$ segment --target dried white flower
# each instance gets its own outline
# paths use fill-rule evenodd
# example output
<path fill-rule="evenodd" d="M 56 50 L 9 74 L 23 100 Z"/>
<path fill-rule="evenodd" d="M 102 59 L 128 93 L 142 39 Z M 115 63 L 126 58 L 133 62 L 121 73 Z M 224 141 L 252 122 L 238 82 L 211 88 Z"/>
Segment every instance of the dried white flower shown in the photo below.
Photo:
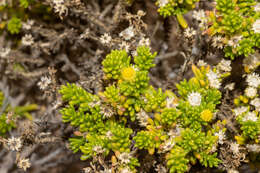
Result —
<path fill-rule="evenodd" d="M 184 34 L 185 37 L 190 38 L 191 38 L 196 35 L 196 31 L 192 28 L 188 27 L 189 28 L 185 29 Z"/>
<path fill-rule="evenodd" d="M 138 45 L 141 46 L 145 46 L 150 47 L 150 39 L 148 38 L 141 37 L 143 38 L 139 41 Z"/>
<path fill-rule="evenodd" d="M 232 69 L 231 65 L 231 61 L 229 60 L 222 59 L 221 61 L 217 66 L 218 70 L 220 70 L 226 72 L 230 72 Z"/>
<path fill-rule="evenodd" d="M 32 20 L 27 20 L 27 22 L 25 22 L 22 24 L 22 28 L 26 30 L 30 30 L 34 23 L 34 21 Z"/>
<path fill-rule="evenodd" d="M 158 164 L 155 169 L 156 172 L 159 173 L 167 173 L 167 169 L 161 164 Z"/>
<path fill-rule="evenodd" d="M 132 171 L 127 167 L 123 169 L 119 172 L 122 173 L 132 173 Z"/>
<path fill-rule="evenodd" d="M 181 135 L 181 131 L 183 130 L 179 124 L 177 124 L 175 128 L 176 129 L 172 129 L 166 134 L 172 138 L 174 138 Z"/>
<path fill-rule="evenodd" d="M 11 49 L 9 48 L 1 48 L 0 51 L 0 57 L 6 58 L 10 53 Z"/>
<path fill-rule="evenodd" d="M 251 54 L 243 59 L 243 66 L 244 66 L 250 70 L 251 71 L 252 69 L 252 71 L 258 67 L 259 66 L 260 58 L 260 52 L 258 51 L 257 51 L 253 54 Z"/>
<path fill-rule="evenodd" d="M 89 28 L 86 28 L 84 32 L 80 35 L 80 39 L 87 39 L 89 37 L 90 33 L 90 32 Z"/>
<path fill-rule="evenodd" d="M 230 169 L 226 171 L 228 172 L 226 173 L 238 173 L 240 172 L 234 169 Z"/>
<path fill-rule="evenodd" d="M 147 121 L 149 117 L 147 113 L 143 110 L 141 110 L 141 111 L 137 113 L 137 119 L 139 120 L 139 124 L 142 126 L 146 127 L 148 123 L 148 121 Z"/>
<path fill-rule="evenodd" d="M 205 11 L 204 10 L 200 10 L 198 11 L 193 11 L 193 13 L 192 17 L 197 20 L 203 22 L 201 21 L 205 21 L 206 17 Z"/>
<path fill-rule="evenodd" d="M 237 116 L 238 116 L 248 111 L 248 108 L 244 106 L 240 106 L 242 107 L 235 108 L 233 111 L 236 117 Z"/>
<path fill-rule="evenodd" d="M 250 104 L 254 106 L 257 111 L 260 112 L 260 98 L 256 98 L 252 100 L 251 99 Z"/>
<path fill-rule="evenodd" d="M 111 107 L 106 106 L 102 106 L 101 108 L 101 112 L 100 113 L 104 115 L 106 118 L 111 118 L 109 117 L 113 116 L 114 113 Z"/>
<path fill-rule="evenodd" d="M 199 60 L 197 63 L 198 66 L 202 67 L 203 66 L 207 66 L 208 64 L 203 60 Z"/>
<path fill-rule="evenodd" d="M 124 164 L 126 164 L 130 163 L 132 157 L 130 153 L 122 152 L 124 153 L 120 153 L 120 156 L 119 154 L 118 158 L 120 161 L 121 162 Z"/>
<path fill-rule="evenodd" d="M 223 38 L 224 37 L 222 37 L 218 35 L 219 36 L 214 36 L 212 39 L 212 43 L 213 41 L 212 46 L 216 48 L 221 49 L 224 47 Z"/>
<path fill-rule="evenodd" d="M 108 33 L 106 33 L 100 37 L 100 40 L 102 44 L 109 44 L 111 42 L 112 38 Z"/>
<path fill-rule="evenodd" d="M 250 87 L 251 86 L 257 88 L 260 84 L 260 79 L 259 75 L 255 73 L 252 73 L 248 75 L 246 81 Z"/>
<path fill-rule="evenodd" d="M 124 41 L 119 45 L 120 49 L 125 49 L 127 53 L 128 52 L 129 52 L 130 45 L 126 42 Z"/>
<path fill-rule="evenodd" d="M 225 89 L 227 89 L 231 91 L 234 90 L 235 83 L 231 83 L 227 84 L 224 88 Z"/>
<path fill-rule="evenodd" d="M 214 135 L 218 137 L 218 142 L 219 144 L 223 144 L 225 139 L 226 139 L 226 137 L 225 132 L 221 130 L 221 131 L 218 132 L 214 134 Z"/>
<path fill-rule="evenodd" d="M 30 165 L 29 159 L 21 159 L 18 161 L 18 165 L 16 165 L 20 168 L 24 169 L 25 172 L 29 167 L 30 169 L 31 163 Z"/>
<path fill-rule="evenodd" d="M 15 151 L 19 151 L 21 149 L 22 145 L 21 139 L 19 138 L 12 137 L 8 139 L 7 142 L 7 146 L 8 146 L 10 150 Z"/>
<path fill-rule="evenodd" d="M 166 141 L 162 146 L 162 152 L 164 153 L 171 150 L 175 144 L 174 139 L 172 136 L 171 138 Z"/>
<path fill-rule="evenodd" d="M 169 3 L 169 0 L 158 0 L 159 7 L 163 7 Z"/>
<path fill-rule="evenodd" d="M 243 36 L 241 35 L 237 36 L 234 36 L 231 38 L 230 39 L 228 42 L 228 45 L 235 48 L 239 46 L 239 41 L 242 40 Z"/>
<path fill-rule="evenodd" d="M 68 10 L 67 6 L 61 3 L 56 3 L 54 6 L 54 10 L 56 14 L 57 12 L 62 20 L 62 15 L 67 16 L 68 12 Z"/>
<path fill-rule="evenodd" d="M 201 97 L 200 93 L 196 92 L 193 92 L 189 94 L 188 97 L 188 102 L 189 102 L 191 106 L 199 106 L 201 103 Z"/>
<path fill-rule="evenodd" d="M 103 146 L 94 146 L 92 150 L 98 154 L 102 154 L 104 151 L 105 150 L 101 147 Z"/>
<path fill-rule="evenodd" d="M 256 96 L 257 94 L 257 89 L 254 87 L 247 87 L 245 90 L 245 95 L 248 97 L 252 98 Z"/>
<path fill-rule="evenodd" d="M 83 168 L 84 173 L 91 173 L 92 171 L 93 170 L 89 167 L 85 167 L 87 168 Z"/>
<path fill-rule="evenodd" d="M 22 44 L 26 46 L 29 46 L 33 44 L 34 42 L 34 40 L 31 34 L 26 34 L 26 35 L 22 37 Z"/>
<path fill-rule="evenodd" d="M 255 115 L 257 114 L 253 112 L 249 112 L 243 117 L 242 121 L 245 121 L 243 122 L 248 121 L 252 121 L 256 122 L 258 119 L 257 115 Z"/>
<path fill-rule="evenodd" d="M 240 150 L 239 145 L 239 144 L 235 142 L 230 144 L 230 148 L 233 153 L 234 154 L 238 154 L 239 152 L 239 148 Z"/>
<path fill-rule="evenodd" d="M 260 152 L 260 145 L 258 144 L 247 144 L 246 146 L 249 151 L 251 152 L 255 152 L 256 153 Z"/>
<path fill-rule="evenodd" d="M 63 4 L 64 2 L 64 0 L 53 0 L 53 3 L 57 5 L 58 4 Z"/>
<path fill-rule="evenodd" d="M 260 19 L 257 19 L 254 23 L 252 27 L 253 31 L 256 33 L 260 33 Z"/>
<path fill-rule="evenodd" d="M 119 36 L 125 39 L 125 40 L 129 40 L 133 37 L 135 36 L 135 31 L 133 27 L 134 26 L 129 26 L 129 27 L 120 33 Z"/>
<path fill-rule="evenodd" d="M 256 12 L 260 12 L 260 3 L 257 3 L 254 7 L 254 11 Z"/>
<path fill-rule="evenodd" d="M 37 84 L 40 88 L 41 90 L 45 90 L 49 85 L 50 83 L 51 85 L 51 79 L 49 77 L 45 76 L 41 77 L 41 82 L 40 80 Z"/>
<path fill-rule="evenodd" d="M 219 78 L 218 74 L 214 72 L 211 70 L 206 74 L 206 75 L 209 81 L 210 86 L 214 88 L 219 89 L 221 85 L 221 84 L 218 78 Z"/>

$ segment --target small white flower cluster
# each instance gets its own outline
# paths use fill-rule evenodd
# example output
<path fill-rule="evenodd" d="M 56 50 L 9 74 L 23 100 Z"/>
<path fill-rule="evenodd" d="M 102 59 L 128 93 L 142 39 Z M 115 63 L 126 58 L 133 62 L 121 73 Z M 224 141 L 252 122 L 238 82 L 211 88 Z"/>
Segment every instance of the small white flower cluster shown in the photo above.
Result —
<path fill-rule="evenodd" d="M 243 36 L 242 35 L 236 35 L 238 36 L 233 36 L 233 37 L 229 39 L 231 40 L 229 40 L 227 45 L 228 45 L 235 48 L 239 46 L 239 41 L 242 40 Z"/>
<path fill-rule="evenodd" d="M 134 173 L 129 169 L 131 168 L 126 167 L 124 168 L 121 170 L 120 169 L 120 173 Z"/>
<path fill-rule="evenodd" d="M 252 98 L 256 96 L 257 94 L 257 89 L 254 87 L 247 87 L 245 90 L 245 95 L 250 98 Z"/>
<path fill-rule="evenodd" d="M 202 67 L 203 66 L 207 66 L 208 65 L 205 61 L 200 59 L 197 63 L 197 66 Z"/>
<path fill-rule="evenodd" d="M 25 22 L 22 24 L 22 28 L 25 30 L 30 30 L 34 23 L 34 21 L 32 20 L 27 20 L 27 22 Z"/>
<path fill-rule="evenodd" d="M 26 34 L 26 35 L 22 37 L 22 44 L 25 46 L 30 46 L 34 44 L 34 39 L 31 34 Z"/>
<path fill-rule="evenodd" d="M 255 122 L 259 119 L 258 118 L 255 112 L 249 112 L 246 114 L 245 115 L 242 120 L 242 121 L 246 122 L 244 121 L 251 121 Z"/>
<path fill-rule="evenodd" d="M 32 167 L 31 166 L 31 162 L 30 164 L 29 159 L 20 159 L 18 162 L 17 166 L 22 169 L 24 169 L 25 172 L 28 168 Z"/>
<path fill-rule="evenodd" d="M 112 41 L 112 37 L 107 33 L 106 33 L 100 37 L 100 39 L 101 43 L 105 45 L 110 45 L 108 44 Z"/>
<path fill-rule="evenodd" d="M 254 98 L 254 99 L 250 101 L 250 104 L 255 107 L 255 110 L 259 112 L 260 112 L 260 98 Z"/>
<path fill-rule="evenodd" d="M 248 109 L 248 108 L 244 106 L 240 106 L 242 107 L 235 108 L 233 111 L 236 117 L 237 116 L 241 115 L 249 110 Z"/>
<path fill-rule="evenodd" d="M 198 11 L 194 11 L 192 17 L 198 21 L 199 22 L 199 26 L 201 29 L 202 27 L 204 31 L 207 27 L 207 21 L 208 23 L 207 19 L 206 14 L 204 10 L 200 10 Z"/>
<path fill-rule="evenodd" d="M 212 46 L 219 49 L 222 49 L 224 46 L 223 40 L 224 38 L 219 35 L 218 36 L 214 36 L 212 39 Z"/>
<path fill-rule="evenodd" d="M 225 132 L 223 130 L 219 130 L 221 131 L 215 133 L 214 135 L 218 137 L 218 143 L 220 144 L 224 144 L 224 141 L 226 138 Z"/>
<path fill-rule="evenodd" d="M 252 73 L 248 75 L 246 79 L 246 83 L 247 82 L 249 86 L 257 88 L 260 84 L 260 79 L 259 75 L 255 73 Z"/>
<path fill-rule="evenodd" d="M 190 39 L 191 38 L 196 35 L 196 31 L 192 28 L 188 27 L 189 28 L 185 29 L 184 34 L 185 37 Z"/>
<path fill-rule="evenodd" d="M 122 154 L 121 152 L 119 156 L 118 157 L 119 161 L 124 164 L 126 164 L 130 163 L 132 157 L 130 153 L 124 152 Z"/>
<path fill-rule="evenodd" d="M 51 83 L 51 79 L 49 78 L 50 77 L 45 76 L 41 77 L 41 79 L 37 84 L 41 90 L 45 90 Z"/>
<path fill-rule="evenodd" d="M 68 13 L 68 9 L 66 5 L 64 4 L 64 0 L 53 0 L 54 7 L 54 11 L 59 14 L 59 15 L 62 20 L 62 15 L 65 15 L 65 17 Z"/>
<path fill-rule="evenodd" d="M 127 52 L 129 52 L 130 46 L 126 41 L 124 41 L 119 45 L 120 49 L 123 49 Z"/>
<path fill-rule="evenodd" d="M 149 38 L 141 37 L 143 38 L 139 41 L 138 46 L 145 46 L 150 47 L 150 39 Z"/>
<path fill-rule="evenodd" d="M 10 150 L 15 151 L 19 151 L 20 150 L 22 146 L 22 142 L 20 138 L 19 138 L 12 137 L 7 140 L 7 145 Z"/>
<path fill-rule="evenodd" d="M 158 0 L 159 7 L 163 7 L 169 3 L 169 0 Z"/>
<path fill-rule="evenodd" d="M 92 150 L 97 154 L 102 154 L 104 152 L 104 148 L 103 150 L 102 146 L 96 145 L 98 146 L 94 146 Z"/>
<path fill-rule="evenodd" d="M 201 94 L 197 92 L 193 92 L 189 94 L 188 97 L 188 101 L 191 106 L 200 106 L 201 102 Z"/>
<path fill-rule="evenodd" d="M 260 3 L 257 3 L 254 7 L 254 11 L 256 12 L 260 12 Z"/>
<path fill-rule="evenodd" d="M 239 152 L 239 148 L 240 150 L 239 145 L 239 144 L 235 142 L 234 142 L 230 144 L 230 148 L 233 153 L 234 154 L 238 154 Z"/>
<path fill-rule="evenodd" d="M 219 89 L 221 85 L 221 82 L 219 80 L 219 75 L 211 70 L 206 74 L 206 75 L 209 81 L 209 83 L 210 87 L 214 88 Z"/>
<path fill-rule="evenodd" d="M 252 152 L 259 153 L 260 151 L 260 145 L 258 144 L 247 144 L 246 146 L 249 151 Z"/>
<path fill-rule="evenodd" d="M 119 36 L 123 38 L 123 39 L 128 41 L 129 40 L 135 36 L 135 31 L 133 26 L 129 26 L 129 27 L 122 31 L 119 35 Z"/>
<path fill-rule="evenodd" d="M 149 117 L 147 113 L 143 110 L 142 110 L 135 115 L 137 115 L 137 119 L 138 119 L 140 125 L 146 127 L 148 123 L 148 121 L 147 121 Z"/>
<path fill-rule="evenodd" d="M 254 23 L 252 27 L 252 30 L 256 33 L 260 33 L 260 19 L 257 19 Z"/>
<path fill-rule="evenodd" d="M 11 49 L 7 47 L 8 48 L 1 48 L 0 51 L 0 57 L 6 58 L 10 53 L 11 51 Z"/>
<path fill-rule="evenodd" d="M 167 152 L 171 150 L 175 144 L 174 138 L 172 137 L 166 141 L 165 142 L 162 146 L 162 153 L 163 153 Z"/>
<path fill-rule="evenodd" d="M 231 61 L 229 60 L 222 59 L 220 63 L 217 65 L 217 69 L 218 71 L 229 72 L 232 70 L 231 63 Z"/>

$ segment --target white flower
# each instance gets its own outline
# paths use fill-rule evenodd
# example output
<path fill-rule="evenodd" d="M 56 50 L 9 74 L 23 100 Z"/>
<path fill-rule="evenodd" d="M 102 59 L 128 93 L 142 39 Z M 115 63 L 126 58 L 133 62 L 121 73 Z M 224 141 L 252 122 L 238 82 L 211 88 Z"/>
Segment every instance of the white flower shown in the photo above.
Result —
<path fill-rule="evenodd" d="M 260 19 L 257 19 L 254 23 L 252 27 L 253 31 L 256 33 L 260 33 Z"/>
<path fill-rule="evenodd" d="M 26 34 L 26 35 L 22 37 L 22 44 L 26 46 L 29 46 L 33 44 L 34 42 L 34 40 L 31 34 Z"/>
<path fill-rule="evenodd" d="M 175 144 L 174 139 L 172 136 L 171 138 L 166 141 L 163 145 L 162 148 L 162 152 L 164 153 L 171 150 Z"/>
<path fill-rule="evenodd" d="M 1 48 L 0 53 L 0 57 L 6 58 L 9 54 L 11 50 L 10 48 Z"/>
<path fill-rule="evenodd" d="M 100 40 L 102 44 L 109 44 L 111 42 L 112 38 L 109 34 L 105 33 L 105 34 L 101 36 Z"/>
<path fill-rule="evenodd" d="M 260 152 L 260 145 L 258 144 L 247 144 L 246 146 L 249 151 L 252 152 L 257 152 L 255 153 Z"/>
<path fill-rule="evenodd" d="M 257 94 L 257 89 L 254 87 L 247 87 L 245 90 L 245 95 L 248 97 L 252 98 L 256 96 Z"/>
<path fill-rule="evenodd" d="M 228 45 L 235 48 L 239 46 L 239 41 L 242 40 L 243 36 L 241 35 L 237 36 L 234 36 L 231 38 L 230 39 L 228 42 Z"/>
<path fill-rule="evenodd" d="M 104 151 L 105 150 L 101 147 L 103 146 L 94 146 L 92 150 L 98 154 L 102 154 Z"/>
<path fill-rule="evenodd" d="M 123 152 L 125 153 L 120 153 L 120 156 L 119 154 L 118 158 L 123 164 L 127 164 L 130 163 L 132 157 L 130 153 Z"/>
<path fill-rule="evenodd" d="M 169 3 L 169 0 L 158 0 L 159 7 L 163 7 Z"/>
<path fill-rule="evenodd" d="M 250 70 L 256 69 L 259 65 L 260 59 L 260 52 L 258 51 L 257 51 L 253 54 L 251 54 L 243 59 L 243 66 L 249 69 Z"/>
<path fill-rule="evenodd" d="M 185 37 L 190 38 L 196 35 L 196 31 L 192 28 L 188 27 L 189 28 L 185 29 L 184 34 Z"/>
<path fill-rule="evenodd" d="M 226 171 L 228 172 L 226 173 L 238 173 L 240 172 L 234 169 L 230 169 Z"/>
<path fill-rule="evenodd" d="M 227 89 L 231 91 L 234 90 L 235 83 L 231 83 L 227 84 L 224 88 L 225 89 Z"/>
<path fill-rule="evenodd" d="M 41 90 L 45 90 L 49 85 L 50 83 L 51 85 L 51 79 L 49 77 L 45 76 L 41 77 L 41 82 L 40 80 L 37 84 L 40 88 Z"/>
<path fill-rule="evenodd" d="M 158 164 L 155 169 L 156 172 L 157 170 L 157 173 L 167 173 L 167 169 L 161 164 Z"/>
<path fill-rule="evenodd" d="M 147 38 L 141 37 L 143 38 L 139 41 L 138 45 L 141 46 L 145 46 L 149 47 L 150 45 L 150 40 L 151 39 Z"/>
<path fill-rule="evenodd" d="M 24 169 L 25 172 L 29 167 L 30 169 L 31 163 L 30 165 L 29 159 L 21 159 L 18 161 L 18 165 L 16 165 L 20 168 Z"/>
<path fill-rule="evenodd" d="M 243 117 L 242 121 L 245 121 L 243 122 L 248 121 L 252 121 L 256 122 L 258 120 L 258 116 L 257 118 L 256 113 L 253 112 L 249 112 Z"/>
<path fill-rule="evenodd" d="M 230 72 L 232 69 L 231 65 L 231 61 L 229 60 L 222 59 L 221 61 L 217 66 L 218 69 L 225 72 Z"/>
<path fill-rule="evenodd" d="M 113 117 L 114 112 L 113 112 L 112 108 L 111 108 L 107 106 L 102 106 L 101 108 L 101 112 L 99 112 L 105 116 L 103 117 L 110 118 L 112 115 Z"/>
<path fill-rule="evenodd" d="M 221 130 L 221 131 L 218 132 L 213 135 L 218 136 L 218 142 L 219 144 L 223 144 L 225 139 L 226 139 L 226 137 L 225 132 Z"/>
<path fill-rule="evenodd" d="M 87 168 L 83 168 L 84 173 L 91 173 L 92 171 L 93 170 L 89 167 L 85 167 Z"/>
<path fill-rule="evenodd" d="M 181 135 L 181 131 L 183 130 L 179 124 L 177 124 L 175 128 L 176 129 L 172 129 L 166 134 L 172 138 L 176 137 Z"/>
<path fill-rule="evenodd" d="M 239 144 L 235 142 L 233 143 L 231 143 L 230 146 L 231 151 L 235 154 L 238 154 L 239 152 Z"/>
<path fill-rule="evenodd" d="M 202 66 L 207 66 L 207 63 L 203 60 L 199 60 L 197 63 L 197 65 L 201 67 Z"/>
<path fill-rule="evenodd" d="M 257 88 L 260 84 L 260 79 L 259 75 L 255 73 L 252 73 L 248 75 L 246 81 L 250 87 L 251 86 Z"/>
<path fill-rule="evenodd" d="M 222 49 L 224 47 L 223 38 L 224 37 L 222 37 L 218 35 L 219 36 L 215 36 L 212 38 L 213 44 L 212 42 L 213 47 L 215 47 L 219 49 Z"/>
<path fill-rule="evenodd" d="M 65 17 L 68 13 L 68 9 L 67 6 L 63 5 L 65 4 L 60 3 L 56 3 L 54 6 L 54 11 L 59 14 L 60 18 L 63 18 L 60 16 L 65 15 Z"/>
<path fill-rule="evenodd" d="M 260 3 L 257 3 L 254 7 L 254 11 L 256 12 L 260 12 Z"/>
<path fill-rule="evenodd" d="M 201 10 L 197 11 L 193 11 L 193 13 L 192 17 L 197 20 L 200 21 L 205 21 L 206 17 L 205 11 L 204 10 Z"/>
<path fill-rule="evenodd" d="M 132 173 L 132 171 L 127 167 L 123 169 L 119 172 L 122 173 Z"/>
<path fill-rule="evenodd" d="M 119 36 L 124 38 L 125 40 L 129 40 L 133 37 L 135 36 L 135 32 L 133 26 L 129 26 L 129 27 L 120 33 Z"/>
<path fill-rule="evenodd" d="M 210 86 L 214 88 L 219 89 L 221 85 L 220 81 L 218 80 L 218 76 L 219 77 L 217 73 L 216 73 L 211 70 L 206 74 L 206 75 L 209 81 Z"/>
<path fill-rule="evenodd" d="M 60 4 L 64 3 L 64 0 L 53 0 L 53 3 L 56 4 Z"/>
<path fill-rule="evenodd" d="M 235 108 L 233 111 L 236 117 L 237 116 L 238 116 L 248 111 L 248 108 L 244 106 L 240 106 L 242 107 Z"/>
<path fill-rule="evenodd" d="M 114 134 L 110 131 L 107 131 L 106 133 L 106 137 L 109 139 L 111 139 L 113 135 Z"/>
<path fill-rule="evenodd" d="M 256 98 L 252 100 L 251 99 L 250 104 L 254 106 L 259 113 L 260 111 L 260 98 Z"/>
<path fill-rule="evenodd" d="M 22 24 L 22 28 L 26 30 L 30 30 L 34 23 L 34 21 L 32 20 L 27 20 L 27 22 Z"/>
<path fill-rule="evenodd" d="M 21 149 L 22 145 L 21 139 L 19 138 L 12 137 L 8 139 L 7 142 L 7 146 L 8 146 L 10 150 L 15 151 L 19 151 Z"/>
<path fill-rule="evenodd" d="M 191 106 L 199 106 L 201 103 L 201 97 L 200 93 L 196 92 L 193 92 L 189 94 L 188 97 L 188 102 L 189 102 Z"/>
<path fill-rule="evenodd" d="M 139 120 L 140 125 L 146 127 L 148 123 L 148 121 L 147 121 L 149 117 L 147 113 L 143 110 L 142 110 L 135 115 L 137 115 L 137 119 Z"/>
<path fill-rule="evenodd" d="M 125 49 L 127 53 L 128 52 L 129 52 L 130 45 L 126 42 L 124 41 L 119 45 L 120 49 Z"/>

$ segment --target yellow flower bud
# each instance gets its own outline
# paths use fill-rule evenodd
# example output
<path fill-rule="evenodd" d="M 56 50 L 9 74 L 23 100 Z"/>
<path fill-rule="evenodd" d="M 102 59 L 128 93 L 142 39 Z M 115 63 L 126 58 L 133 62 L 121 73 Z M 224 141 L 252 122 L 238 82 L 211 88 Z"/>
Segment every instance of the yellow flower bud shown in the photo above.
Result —
<path fill-rule="evenodd" d="M 122 78 L 125 80 L 130 81 L 134 79 L 135 79 L 136 73 L 135 69 L 132 67 L 126 67 L 128 68 L 124 68 L 121 73 L 122 74 Z"/>
<path fill-rule="evenodd" d="M 203 110 L 201 113 L 201 117 L 200 115 L 201 119 L 202 119 L 207 122 L 208 122 L 212 119 L 213 115 L 211 111 L 209 109 L 205 109 L 207 110 Z"/>

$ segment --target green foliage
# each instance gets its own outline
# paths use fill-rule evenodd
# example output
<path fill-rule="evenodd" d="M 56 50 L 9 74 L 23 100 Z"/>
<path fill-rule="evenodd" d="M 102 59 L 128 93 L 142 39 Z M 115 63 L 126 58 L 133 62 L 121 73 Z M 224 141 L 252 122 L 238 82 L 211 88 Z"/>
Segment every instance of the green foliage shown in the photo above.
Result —
<path fill-rule="evenodd" d="M 37 105 L 33 104 L 24 106 L 11 107 L 5 99 L 4 94 L 0 91 L 0 130 L 0 136 L 2 136 L 7 135 L 5 134 L 17 126 L 16 125 L 15 120 L 19 117 L 25 117 L 29 119 L 31 119 L 31 115 L 28 113 L 31 111 L 33 111 L 37 109 Z"/>
<path fill-rule="evenodd" d="M 195 163 L 198 159 L 202 165 L 208 167 L 217 166 L 220 161 L 215 154 L 211 152 L 212 148 L 217 145 L 218 139 L 214 134 L 219 124 L 213 122 L 213 114 L 217 112 L 216 105 L 220 103 L 221 95 L 220 91 L 210 85 L 207 75 L 209 72 L 216 71 L 216 68 L 210 70 L 210 66 L 198 68 L 193 66 L 194 77 L 189 80 L 185 80 L 176 85 L 180 98 L 170 91 L 164 91 L 160 88 L 156 89 L 149 84 L 148 70 L 155 65 L 152 62 L 156 54 L 150 53 L 150 49 L 146 47 L 139 47 L 137 50 L 138 55 L 131 59 L 124 50 L 115 50 L 108 54 L 102 63 L 106 79 L 110 80 L 112 84 L 107 86 L 104 91 L 94 95 L 87 92 L 80 87 L 74 84 L 69 84 L 61 87 L 60 92 L 64 101 L 67 102 L 67 106 L 61 110 L 64 122 L 69 123 L 73 126 L 79 128 L 81 135 L 70 139 L 72 151 L 76 152 L 81 151 L 83 160 L 100 155 L 107 156 L 113 154 L 118 158 L 119 153 L 131 153 L 133 144 L 136 148 L 147 150 L 149 154 L 162 153 L 166 153 L 166 159 L 170 172 L 186 172 L 190 163 Z M 197 106 L 192 105 L 188 98 L 193 91 L 199 93 L 201 97 L 201 103 Z M 136 157 L 131 157 L 132 160 L 127 166 L 134 170 L 139 164 Z M 224 73 L 223 76 L 229 75 Z M 141 123 L 142 127 L 137 124 Z"/>
<path fill-rule="evenodd" d="M 19 33 L 22 26 L 21 21 L 22 20 L 16 17 L 12 17 L 9 21 L 7 27 L 8 31 L 12 34 L 17 34 Z"/>
<path fill-rule="evenodd" d="M 226 57 L 233 59 L 237 56 L 243 55 L 248 56 L 255 52 L 255 48 L 258 47 L 259 49 L 260 39 L 259 41 L 260 34 L 254 32 L 252 28 L 255 21 L 260 18 L 260 13 L 254 11 L 254 5 L 256 5 L 256 1 L 250 0 L 246 1 L 242 0 L 234 1 L 236 0 L 217 0 L 216 12 L 210 12 L 208 23 L 210 27 L 207 31 L 208 34 L 212 36 L 215 35 L 221 36 L 223 39 L 222 41 L 225 46 L 224 51 Z"/>
<path fill-rule="evenodd" d="M 32 3 L 33 3 L 34 0 L 19 0 L 20 2 L 20 6 L 24 8 L 28 8 L 28 6 Z"/>

